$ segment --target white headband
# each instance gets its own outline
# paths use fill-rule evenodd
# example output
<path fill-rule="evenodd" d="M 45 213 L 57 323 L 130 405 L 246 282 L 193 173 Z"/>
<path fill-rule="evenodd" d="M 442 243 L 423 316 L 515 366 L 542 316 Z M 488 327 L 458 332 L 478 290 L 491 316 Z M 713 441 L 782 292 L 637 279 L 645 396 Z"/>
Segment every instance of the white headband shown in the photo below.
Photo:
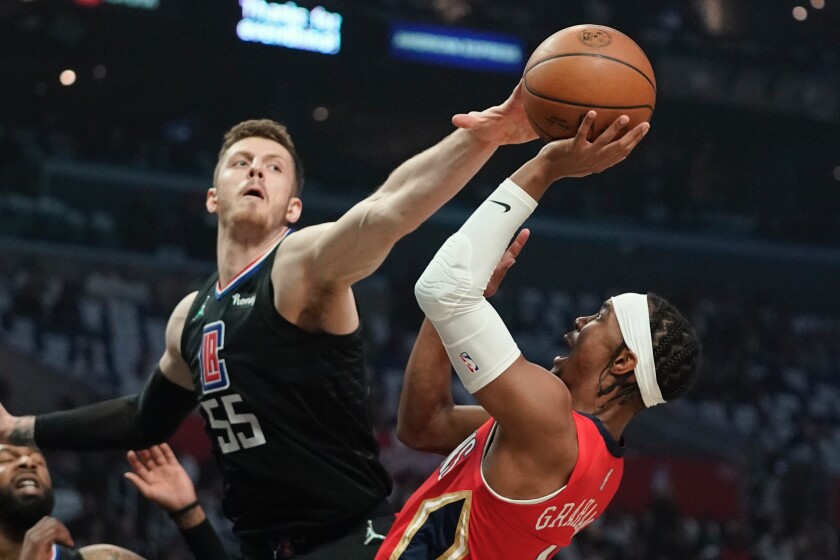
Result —
<path fill-rule="evenodd" d="M 636 378 L 644 404 L 647 408 L 666 402 L 663 398 L 657 381 L 654 361 L 647 296 L 643 294 L 631 293 L 626 293 L 611 298 L 612 306 L 618 321 L 620 329 L 627 347 L 636 354 L 638 362 L 635 368 Z"/>

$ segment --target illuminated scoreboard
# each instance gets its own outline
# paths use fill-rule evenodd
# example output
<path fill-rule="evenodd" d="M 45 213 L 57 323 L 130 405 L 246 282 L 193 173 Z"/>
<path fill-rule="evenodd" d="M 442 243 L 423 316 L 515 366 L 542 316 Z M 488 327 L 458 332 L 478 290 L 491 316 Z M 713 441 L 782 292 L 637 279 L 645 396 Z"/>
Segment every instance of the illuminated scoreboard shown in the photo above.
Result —
<path fill-rule="evenodd" d="M 340 13 L 331 12 L 319 6 L 311 9 L 299 6 L 293 2 L 273 3 L 262 0 L 240 0 L 242 11 L 242 18 L 238 23 L 236 29 L 237 35 L 242 41 L 253 42 L 332 55 L 337 54 L 341 47 L 341 28 L 343 17 Z"/>

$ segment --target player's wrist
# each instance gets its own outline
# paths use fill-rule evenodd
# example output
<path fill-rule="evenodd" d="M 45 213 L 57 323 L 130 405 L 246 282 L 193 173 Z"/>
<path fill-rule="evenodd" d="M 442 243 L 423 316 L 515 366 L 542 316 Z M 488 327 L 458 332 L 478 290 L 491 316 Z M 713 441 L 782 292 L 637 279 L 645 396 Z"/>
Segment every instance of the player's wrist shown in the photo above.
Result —
<path fill-rule="evenodd" d="M 21 446 L 35 446 L 34 434 L 35 416 L 28 416 L 16 417 L 12 416 L 7 433 L 2 434 L 3 440 L 12 445 Z"/>
<path fill-rule="evenodd" d="M 173 520 L 179 529 L 189 529 L 201 523 L 206 517 L 199 501 L 196 499 L 176 509 L 168 511 L 169 515 Z"/>

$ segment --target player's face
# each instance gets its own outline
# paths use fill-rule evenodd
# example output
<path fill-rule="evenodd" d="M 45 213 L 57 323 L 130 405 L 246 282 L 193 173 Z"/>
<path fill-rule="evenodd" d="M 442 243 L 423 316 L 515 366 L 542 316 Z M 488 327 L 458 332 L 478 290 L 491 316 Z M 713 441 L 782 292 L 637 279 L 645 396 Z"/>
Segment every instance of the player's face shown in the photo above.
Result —
<path fill-rule="evenodd" d="M 554 359 L 554 366 L 551 371 L 565 382 L 571 388 L 594 376 L 598 377 L 623 343 L 623 338 L 611 304 L 607 300 L 598 312 L 592 315 L 576 318 L 574 326 L 574 330 L 566 334 L 565 338 L 570 348 L 569 356 L 559 356 Z"/>
<path fill-rule="evenodd" d="M 293 158 L 286 148 L 273 140 L 257 137 L 250 137 L 238 141 L 227 150 L 220 162 L 215 186 L 208 194 L 208 210 L 219 215 L 220 223 L 229 227 L 244 222 L 271 233 L 286 224 L 295 222 L 300 214 L 301 204 L 299 199 L 293 196 L 296 177 Z"/>
<path fill-rule="evenodd" d="M 54 503 L 51 479 L 43 455 L 34 448 L 0 445 L 0 519 L 4 524 L 23 529 L 27 529 L 44 516 L 51 513 Z"/>

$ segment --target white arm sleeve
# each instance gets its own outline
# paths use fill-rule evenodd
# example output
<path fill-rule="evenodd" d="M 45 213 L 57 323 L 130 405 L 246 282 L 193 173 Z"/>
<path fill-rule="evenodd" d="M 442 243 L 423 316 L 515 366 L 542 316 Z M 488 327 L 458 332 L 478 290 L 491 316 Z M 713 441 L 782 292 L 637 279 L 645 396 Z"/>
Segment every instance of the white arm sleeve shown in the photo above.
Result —
<path fill-rule="evenodd" d="M 508 178 L 479 207 L 461 228 L 444 243 L 415 285 L 415 294 L 421 308 L 434 325 L 440 336 L 455 370 L 467 389 L 473 393 L 485 386 L 505 371 L 521 353 L 501 318 L 482 295 L 495 267 L 515 233 L 537 206 L 536 202 Z"/>

